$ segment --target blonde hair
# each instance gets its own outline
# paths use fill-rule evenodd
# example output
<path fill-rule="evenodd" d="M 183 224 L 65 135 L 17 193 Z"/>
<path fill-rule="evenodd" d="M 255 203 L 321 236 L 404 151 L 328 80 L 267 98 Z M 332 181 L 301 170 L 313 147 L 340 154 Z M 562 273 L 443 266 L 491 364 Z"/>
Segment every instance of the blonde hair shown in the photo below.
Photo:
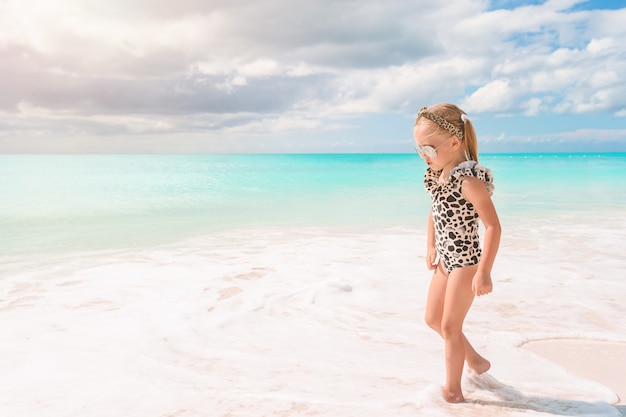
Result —
<path fill-rule="evenodd" d="M 441 103 L 428 108 L 425 107 L 420 110 L 416 119 L 415 124 L 423 117 L 452 134 L 458 137 L 463 143 L 466 159 L 478 162 L 478 145 L 475 130 L 471 122 L 466 113 L 457 106 L 449 103 Z"/>

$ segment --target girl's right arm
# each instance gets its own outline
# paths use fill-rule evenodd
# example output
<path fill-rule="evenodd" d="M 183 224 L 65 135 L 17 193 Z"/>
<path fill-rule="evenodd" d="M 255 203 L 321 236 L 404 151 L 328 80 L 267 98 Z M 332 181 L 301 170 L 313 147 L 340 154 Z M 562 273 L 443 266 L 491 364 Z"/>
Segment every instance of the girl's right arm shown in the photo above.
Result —
<path fill-rule="evenodd" d="M 426 263 L 427 269 L 432 270 L 437 268 L 436 260 L 437 258 L 437 254 L 435 246 L 435 240 L 434 223 L 431 209 L 429 213 L 428 219 L 427 234 L 427 242 Z"/>

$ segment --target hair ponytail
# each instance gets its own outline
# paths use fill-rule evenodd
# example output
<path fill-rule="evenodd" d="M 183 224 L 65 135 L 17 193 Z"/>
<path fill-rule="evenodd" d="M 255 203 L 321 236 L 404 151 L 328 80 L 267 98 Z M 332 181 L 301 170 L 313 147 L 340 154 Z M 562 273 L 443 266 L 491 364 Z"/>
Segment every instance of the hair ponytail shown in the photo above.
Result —
<path fill-rule="evenodd" d="M 464 128 L 464 136 L 463 143 L 465 150 L 466 159 L 474 161 L 478 164 L 478 145 L 475 130 L 469 118 L 465 117 L 463 122 Z"/>

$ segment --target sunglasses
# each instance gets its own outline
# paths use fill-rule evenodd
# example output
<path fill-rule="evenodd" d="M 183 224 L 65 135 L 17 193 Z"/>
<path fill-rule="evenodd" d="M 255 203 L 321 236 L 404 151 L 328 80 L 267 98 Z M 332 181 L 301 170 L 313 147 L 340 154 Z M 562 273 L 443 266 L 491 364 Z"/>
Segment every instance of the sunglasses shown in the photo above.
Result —
<path fill-rule="evenodd" d="M 450 136 L 449 138 L 445 140 L 445 141 L 435 148 L 431 146 L 427 145 L 428 146 L 416 146 L 415 149 L 418 154 L 423 157 L 434 158 L 438 157 L 437 156 L 437 149 L 438 149 L 450 140 L 454 136 Z"/>

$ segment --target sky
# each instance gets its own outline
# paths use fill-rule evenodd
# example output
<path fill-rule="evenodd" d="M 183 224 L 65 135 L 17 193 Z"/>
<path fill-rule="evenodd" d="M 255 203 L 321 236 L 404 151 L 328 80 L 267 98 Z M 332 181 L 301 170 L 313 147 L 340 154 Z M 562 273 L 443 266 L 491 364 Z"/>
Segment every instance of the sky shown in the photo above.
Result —
<path fill-rule="evenodd" d="M 457 104 L 467 112 L 476 129 L 481 152 L 563 152 L 626 151 L 626 1 L 590 0 L 386 0 L 0 0 L 0 153 L 305 153 L 414 152 L 412 129 L 418 109 L 445 101 Z"/>

